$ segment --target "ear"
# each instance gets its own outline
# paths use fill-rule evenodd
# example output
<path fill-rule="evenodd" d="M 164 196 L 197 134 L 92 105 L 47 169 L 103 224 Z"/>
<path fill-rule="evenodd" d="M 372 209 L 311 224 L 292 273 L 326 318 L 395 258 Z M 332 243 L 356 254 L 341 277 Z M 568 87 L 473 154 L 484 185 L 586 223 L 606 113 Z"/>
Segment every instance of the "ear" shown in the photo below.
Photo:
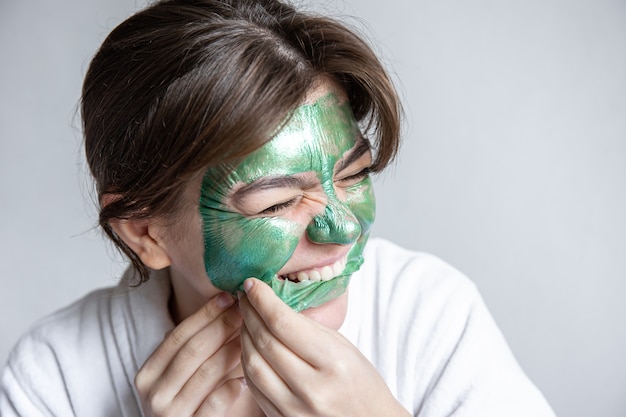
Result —
<path fill-rule="evenodd" d="M 155 270 L 163 269 L 171 264 L 171 260 L 157 233 L 160 228 L 155 223 L 155 219 L 126 219 L 128 220 L 115 219 L 110 222 L 111 227 L 115 232 L 141 260 L 148 267 Z"/>

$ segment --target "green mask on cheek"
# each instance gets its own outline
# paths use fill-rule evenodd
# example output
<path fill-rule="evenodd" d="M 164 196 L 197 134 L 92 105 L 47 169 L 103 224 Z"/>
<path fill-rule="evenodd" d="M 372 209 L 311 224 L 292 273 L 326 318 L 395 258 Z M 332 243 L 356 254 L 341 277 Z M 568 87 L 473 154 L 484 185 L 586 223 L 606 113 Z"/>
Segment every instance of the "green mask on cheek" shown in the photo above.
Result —
<path fill-rule="evenodd" d="M 207 273 L 215 286 L 231 293 L 241 290 L 243 281 L 249 277 L 256 277 L 266 282 L 283 301 L 296 311 L 318 306 L 339 296 L 346 290 L 350 277 L 363 263 L 362 252 L 375 216 L 375 201 L 371 181 L 366 175 L 361 181 L 344 188 L 340 199 L 337 194 L 333 176 L 337 162 L 354 147 L 361 135 L 348 102 L 340 103 L 336 95 L 330 93 L 312 104 L 302 105 L 294 110 L 288 123 L 264 146 L 251 154 L 224 179 L 219 169 L 209 169 L 204 176 L 201 188 L 200 207 L 204 236 L 204 260 Z M 227 198 L 236 185 L 249 184 L 264 178 L 290 178 L 297 174 L 313 172 L 327 199 L 324 210 L 305 222 L 292 220 L 280 215 L 256 217 L 245 216 L 226 204 Z M 331 243 L 351 246 L 343 272 L 330 280 L 293 282 L 276 275 L 292 256 L 300 240 L 308 239 L 317 244 Z"/>

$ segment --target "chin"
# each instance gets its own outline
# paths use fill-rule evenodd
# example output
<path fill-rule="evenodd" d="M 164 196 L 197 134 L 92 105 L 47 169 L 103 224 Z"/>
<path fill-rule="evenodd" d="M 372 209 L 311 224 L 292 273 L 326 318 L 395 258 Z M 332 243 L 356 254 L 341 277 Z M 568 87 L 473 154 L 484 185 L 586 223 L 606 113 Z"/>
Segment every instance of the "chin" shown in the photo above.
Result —
<path fill-rule="evenodd" d="M 318 322 L 331 329 L 338 330 L 344 322 L 347 311 L 348 294 L 347 290 L 342 295 L 319 306 L 304 310 L 300 313 Z"/>

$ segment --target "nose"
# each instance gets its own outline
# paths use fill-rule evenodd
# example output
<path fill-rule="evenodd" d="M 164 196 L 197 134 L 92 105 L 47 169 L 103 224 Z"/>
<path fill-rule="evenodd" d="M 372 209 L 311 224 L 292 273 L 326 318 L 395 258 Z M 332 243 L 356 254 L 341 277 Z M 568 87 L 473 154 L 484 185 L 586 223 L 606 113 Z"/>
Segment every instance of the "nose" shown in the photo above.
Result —
<path fill-rule="evenodd" d="M 328 203 L 323 214 L 315 216 L 306 229 L 308 238 L 313 242 L 321 244 L 325 243 L 344 244 L 349 244 L 355 242 L 361 234 L 362 230 L 360 224 L 351 211 L 340 202 L 331 200 Z"/>

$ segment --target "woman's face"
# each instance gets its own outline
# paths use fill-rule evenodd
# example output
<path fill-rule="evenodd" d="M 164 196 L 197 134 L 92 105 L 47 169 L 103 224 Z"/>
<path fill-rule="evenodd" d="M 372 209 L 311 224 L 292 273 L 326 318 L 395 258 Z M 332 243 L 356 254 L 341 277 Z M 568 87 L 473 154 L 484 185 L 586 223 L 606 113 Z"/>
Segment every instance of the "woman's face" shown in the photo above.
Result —
<path fill-rule="evenodd" d="M 343 92 L 332 84 L 325 84 L 311 93 L 305 103 L 294 110 L 288 121 L 268 143 L 250 155 L 224 179 L 217 170 L 208 170 L 201 184 L 200 211 L 203 226 L 205 270 L 214 286 L 235 293 L 247 277 L 256 277 L 268 283 L 280 298 L 297 311 L 319 306 L 345 293 L 351 275 L 363 262 L 362 252 L 375 216 L 374 194 L 368 174 L 372 159 L 369 144 L 362 136 Z"/>

